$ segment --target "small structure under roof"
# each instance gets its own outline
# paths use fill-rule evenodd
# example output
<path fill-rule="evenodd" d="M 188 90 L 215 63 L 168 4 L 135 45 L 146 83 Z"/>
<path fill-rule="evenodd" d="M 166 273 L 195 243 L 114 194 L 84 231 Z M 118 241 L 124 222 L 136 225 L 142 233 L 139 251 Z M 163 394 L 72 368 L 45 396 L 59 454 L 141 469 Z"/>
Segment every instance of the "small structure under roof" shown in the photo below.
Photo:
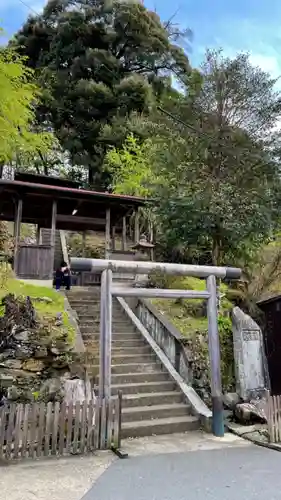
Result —
<path fill-rule="evenodd" d="M 122 234 L 123 249 L 126 250 L 126 230 L 127 218 L 138 211 L 139 207 L 145 205 L 146 199 L 137 197 L 113 194 L 82 189 L 73 181 L 26 173 L 16 173 L 14 180 L 0 179 L 0 220 L 15 221 L 15 228 L 14 235 L 15 239 L 14 262 L 15 271 L 18 275 L 33 278 L 37 275 L 42 280 L 42 274 L 51 278 L 53 274 L 55 235 L 56 229 L 78 232 L 89 230 L 105 231 L 106 239 L 105 245 L 106 257 L 114 250 L 114 235 L 118 232 Z M 20 245 L 20 229 L 21 223 L 36 224 L 38 237 L 36 245 Z M 51 228 L 50 245 L 41 245 L 39 237 L 41 228 Z M 136 217 L 135 239 L 136 243 L 139 238 L 138 217 Z M 27 270 L 32 262 L 33 269 L 29 274 Z"/>

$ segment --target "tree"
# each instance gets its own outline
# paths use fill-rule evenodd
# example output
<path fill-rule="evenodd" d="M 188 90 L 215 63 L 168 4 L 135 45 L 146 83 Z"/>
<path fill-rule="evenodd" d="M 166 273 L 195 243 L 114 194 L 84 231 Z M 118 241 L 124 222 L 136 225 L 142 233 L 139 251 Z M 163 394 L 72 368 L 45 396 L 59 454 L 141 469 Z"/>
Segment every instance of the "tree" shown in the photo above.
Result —
<path fill-rule="evenodd" d="M 19 52 L 27 56 L 29 65 L 36 70 L 45 89 L 42 105 L 38 112 L 41 121 L 51 123 L 64 149 L 70 152 L 72 161 L 88 168 L 89 174 L 89 183 L 101 187 L 107 187 L 110 180 L 102 171 L 102 162 L 108 146 L 115 143 L 113 138 L 103 136 L 104 127 L 115 121 L 122 123 L 132 111 L 148 114 L 151 106 L 172 73 L 177 78 L 185 78 L 190 72 L 188 59 L 182 48 L 177 45 L 180 30 L 173 30 L 170 24 L 165 27 L 154 12 L 149 12 L 141 3 L 133 3 L 114 1 L 109 5 L 105 0 L 97 0 L 85 3 L 81 0 L 51 0 L 45 8 L 42 15 L 30 18 L 17 35 L 14 42 Z"/>
<path fill-rule="evenodd" d="M 147 160 L 140 159 L 136 169 L 136 179 L 145 183 L 150 170 L 160 179 L 152 195 L 158 199 L 157 218 L 158 240 L 162 244 L 166 257 L 215 264 L 230 263 L 256 248 L 267 239 L 279 222 L 278 206 L 280 199 L 279 167 L 273 149 L 275 137 L 271 130 L 277 121 L 279 94 L 274 89 L 274 81 L 259 69 L 251 66 L 246 56 L 239 54 L 235 60 L 226 59 L 219 53 L 209 53 L 203 67 L 199 85 L 196 77 L 193 88 L 189 83 L 184 96 L 172 90 L 163 94 L 161 107 L 171 112 L 172 116 L 155 111 L 146 122 L 145 128 L 150 137 L 151 148 L 158 153 L 152 155 L 146 148 L 137 157 L 146 154 Z M 118 173 L 118 185 L 128 188 L 125 165 Z M 248 112 L 256 124 L 253 128 Z M 130 185 L 135 185 L 131 174 Z M 142 165 L 148 165 L 146 173 Z"/>
<path fill-rule="evenodd" d="M 167 238 L 171 240 L 171 246 L 180 241 L 183 245 L 194 247 L 211 256 L 211 262 L 216 265 L 237 258 L 249 246 L 257 246 L 269 236 L 279 220 L 277 191 L 280 190 L 279 168 L 273 153 L 274 135 L 273 128 L 279 117 L 278 103 L 281 95 L 274 89 L 275 81 L 259 68 L 251 66 L 247 55 L 241 54 L 234 59 L 224 58 L 221 53 L 207 52 L 206 60 L 202 67 L 202 85 L 199 91 L 190 96 L 187 88 L 186 97 L 192 111 L 192 122 L 195 129 L 194 133 L 185 130 L 186 146 L 184 154 L 171 164 L 166 163 L 165 170 L 169 188 L 161 192 L 160 209 L 163 229 Z"/>
<path fill-rule="evenodd" d="M 17 159 L 26 164 L 35 154 L 47 152 L 52 145 L 54 139 L 51 133 L 37 133 L 34 126 L 35 116 L 34 106 L 40 97 L 40 93 L 38 88 L 34 83 L 34 76 L 33 71 L 25 66 L 23 58 L 10 48 L 0 48 L 0 93 L 1 97 L 0 102 L 0 165 L 2 166 Z"/>

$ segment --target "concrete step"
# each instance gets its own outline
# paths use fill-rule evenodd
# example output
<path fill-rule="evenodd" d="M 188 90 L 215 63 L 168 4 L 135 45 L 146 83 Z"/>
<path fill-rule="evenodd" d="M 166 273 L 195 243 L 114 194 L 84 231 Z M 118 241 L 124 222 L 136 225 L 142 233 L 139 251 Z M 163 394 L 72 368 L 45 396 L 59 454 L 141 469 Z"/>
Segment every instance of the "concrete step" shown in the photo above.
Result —
<path fill-rule="evenodd" d="M 94 325 L 81 324 L 79 325 L 81 333 L 96 335 L 98 336 L 99 334 L 99 325 L 98 323 Z M 133 326 L 129 325 L 124 326 L 116 325 L 114 323 L 112 330 L 113 334 L 126 333 L 136 334 L 137 333 Z M 140 334 L 138 331 L 138 335 L 140 336 Z"/>
<path fill-rule="evenodd" d="M 163 404 L 167 404 L 182 403 L 183 397 L 181 391 L 176 391 L 153 392 L 134 394 L 123 394 L 122 404 L 124 408 L 144 406 L 151 406 Z"/>
<path fill-rule="evenodd" d="M 121 384 L 133 384 L 137 383 L 140 384 L 144 384 L 147 382 L 157 382 L 166 381 L 170 379 L 168 373 L 159 371 L 161 372 L 141 373 L 143 372 L 135 373 L 129 373 L 113 374 L 111 377 L 112 384 L 116 385 Z"/>
<path fill-rule="evenodd" d="M 118 391 L 122 391 L 122 395 L 123 393 L 125 398 L 129 394 L 136 394 L 140 395 L 141 393 L 160 392 L 165 392 L 165 391 L 169 392 L 175 390 L 175 385 L 172 381 L 166 380 L 168 381 L 146 382 L 136 383 L 116 384 L 112 384 L 111 387 L 112 395 L 118 394 Z"/>
<path fill-rule="evenodd" d="M 199 421 L 197 417 L 191 416 L 185 415 L 187 416 L 182 416 L 167 418 L 161 418 L 154 420 L 143 420 L 131 422 L 124 422 L 122 426 L 122 438 L 135 437 L 140 437 L 165 434 L 180 433 L 198 429 L 200 426 Z"/>
<path fill-rule="evenodd" d="M 130 422 L 144 420 L 150 420 L 162 418 L 185 416 L 190 414 L 190 407 L 183 403 L 175 403 L 171 404 L 164 404 L 160 405 L 123 408 L 122 411 L 122 422 Z"/>
<path fill-rule="evenodd" d="M 86 327 L 89 326 L 95 327 L 99 327 L 100 322 L 100 318 L 94 318 L 94 317 L 90 315 L 86 317 L 80 316 L 78 316 L 80 324 Z M 125 327 L 129 327 L 133 328 L 133 326 L 131 322 L 122 317 L 118 318 L 112 318 L 112 322 L 113 326 L 117 326 L 122 330 L 124 326 Z"/>
<path fill-rule="evenodd" d="M 127 354 L 122 354 L 118 355 L 114 353 L 112 357 L 112 365 L 116 364 L 137 363 L 149 363 L 155 361 L 155 357 L 152 353 L 146 354 L 131 354 L 125 355 Z"/>
<path fill-rule="evenodd" d="M 158 363 L 154 361 L 155 362 L 147 363 L 137 363 L 129 364 L 131 363 L 126 364 L 122 363 L 123 364 L 113 364 L 112 367 L 112 375 L 118 374 L 139 373 L 152 373 L 159 372 L 161 369 L 161 365 Z M 99 368 L 98 364 L 97 366 L 93 366 L 93 367 L 96 371 L 98 374 Z"/>
<path fill-rule="evenodd" d="M 136 349 L 143 346 L 147 345 L 144 339 L 140 339 L 136 338 L 137 339 L 121 340 L 117 340 L 113 339 L 112 342 L 112 348 L 134 348 Z M 92 340 L 88 340 L 86 345 L 90 348 L 99 348 L 99 342 L 100 344 L 99 337 L 98 339 Z"/>
<path fill-rule="evenodd" d="M 118 347 L 112 346 L 111 353 L 112 357 L 116 356 L 129 355 L 150 354 L 152 354 L 152 351 L 149 345 L 142 345 L 144 346 L 134 347 Z M 99 352 L 99 347 L 98 345 L 94 346 L 91 348 L 91 352 L 96 353 L 94 352 Z"/>

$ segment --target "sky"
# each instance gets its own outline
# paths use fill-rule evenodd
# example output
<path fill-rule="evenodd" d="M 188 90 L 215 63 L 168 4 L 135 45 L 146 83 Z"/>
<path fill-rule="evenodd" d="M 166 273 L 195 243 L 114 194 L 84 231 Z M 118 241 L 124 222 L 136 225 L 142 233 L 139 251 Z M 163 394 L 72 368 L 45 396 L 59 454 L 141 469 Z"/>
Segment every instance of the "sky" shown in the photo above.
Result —
<path fill-rule="evenodd" d="M 223 48 L 226 55 L 233 56 L 240 51 L 250 52 L 252 63 L 267 71 L 274 77 L 281 77 L 281 0 L 148 0 L 144 0 L 145 5 L 149 8 L 157 11 L 162 20 L 166 20 L 175 14 L 174 20 L 179 23 L 182 28 L 188 28 L 192 31 L 193 35 L 189 50 L 189 56 L 193 66 L 198 66 L 203 59 L 206 47 L 211 48 Z M 34 11 L 39 12 L 46 0 L 0 0 L 0 24 L 5 32 L 5 37 L 9 38 L 21 25 L 30 13 Z"/>

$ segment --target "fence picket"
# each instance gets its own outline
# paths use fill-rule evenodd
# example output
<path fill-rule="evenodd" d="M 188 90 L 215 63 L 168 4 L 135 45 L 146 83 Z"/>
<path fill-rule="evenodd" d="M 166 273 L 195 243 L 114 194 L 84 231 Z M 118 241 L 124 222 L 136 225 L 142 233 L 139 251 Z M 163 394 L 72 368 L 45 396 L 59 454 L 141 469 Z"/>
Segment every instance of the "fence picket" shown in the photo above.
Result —
<path fill-rule="evenodd" d="M 120 414 L 120 399 L 99 400 L 79 402 L 75 404 L 55 403 L 11 404 L 0 409 L 0 458 L 9 459 L 19 458 L 23 459 L 27 457 L 38 458 L 43 456 L 56 455 L 62 456 L 66 454 L 83 454 L 94 449 L 102 449 L 109 448 L 114 443 L 118 442 L 120 426 L 119 418 Z M 280 401 L 278 398 L 278 415 L 281 433 Z"/>
<path fill-rule="evenodd" d="M 45 427 L 45 412 L 46 406 L 44 403 L 40 403 L 39 406 L 39 414 L 38 433 L 37 453 L 38 458 L 42 456 L 43 452 L 43 443 Z"/>
<path fill-rule="evenodd" d="M 113 441 L 112 436 L 113 427 L 114 417 L 114 409 L 115 401 L 110 400 L 108 401 L 107 410 L 107 429 L 106 433 L 107 439 L 107 448 L 110 448 L 112 444 Z"/>
<path fill-rule="evenodd" d="M 30 417 L 29 441 L 28 445 L 29 455 L 30 458 L 34 458 L 35 448 L 36 446 L 37 448 L 37 435 L 36 437 L 37 429 L 37 424 L 38 404 L 34 403 L 31 408 Z"/>
<path fill-rule="evenodd" d="M 94 402 L 91 400 L 88 405 L 87 418 L 87 425 L 86 444 L 86 452 L 91 451 L 93 445 L 94 429 L 94 424 L 93 420 L 94 416 Z"/>
<path fill-rule="evenodd" d="M 52 415 L 53 405 L 51 402 L 47 404 L 46 424 L 45 432 L 44 447 L 44 456 L 49 456 L 50 448 L 50 438 L 52 419 Z"/>
<path fill-rule="evenodd" d="M 9 409 L 8 422 L 6 434 L 6 452 L 5 454 L 7 459 L 11 458 L 11 454 L 13 437 L 15 424 L 15 418 L 16 406 L 15 404 L 11 404 Z"/>
<path fill-rule="evenodd" d="M 80 414 L 81 406 L 80 402 L 77 402 L 75 406 L 75 414 L 74 429 L 73 444 L 73 448 L 72 450 L 73 454 L 77 454 L 78 448 L 79 429 L 81 433 L 80 418 Z"/>
<path fill-rule="evenodd" d="M 23 421 L 22 440 L 21 453 L 21 457 L 24 458 L 26 457 L 27 448 L 28 438 L 28 431 L 29 417 L 30 405 L 25 403 L 24 408 Z"/>
<path fill-rule="evenodd" d="M 60 409 L 59 422 L 59 454 L 63 456 L 65 440 L 66 432 L 66 403 L 63 402 L 61 405 Z"/>
<path fill-rule="evenodd" d="M 94 437 L 94 441 L 93 445 L 95 449 L 99 449 L 100 447 L 100 432 L 101 412 L 101 402 L 100 398 L 97 398 L 95 408 L 95 418 Z"/>
<path fill-rule="evenodd" d="M 88 409 L 88 405 L 86 400 L 85 400 L 82 406 L 81 426 L 80 448 L 80 453 L 84 453 L 85 449 L 85 438 L 87 425 Z"/>
<path fill-rule="evenodd" d="M 100 428 L 100 447 L 101 449 L 105 449 L 106 445 L 106 440 L 107 420 L 107 408 L 106 401 L 104 398 L 101 402 L 101 409 Z"/>
<path fill-rule="evenodd" d="M 20 441 L 21 433 L 22 422 L 23 406 L 22 404 L 19 404 L 16 409 L 16 415 L 15 434 L 13 456 L 14 458 L 18 458 Z"/>
<path fill-rule="evenodd" d="M 60 403 L 58 402 L 56 402 L 54 406 L 53 420 L 52 431 L 52 452 L 51 450 L 52 455 L 56 455 L 57 451 L 58 437 L 59 414 L 60 410 Z"/>

